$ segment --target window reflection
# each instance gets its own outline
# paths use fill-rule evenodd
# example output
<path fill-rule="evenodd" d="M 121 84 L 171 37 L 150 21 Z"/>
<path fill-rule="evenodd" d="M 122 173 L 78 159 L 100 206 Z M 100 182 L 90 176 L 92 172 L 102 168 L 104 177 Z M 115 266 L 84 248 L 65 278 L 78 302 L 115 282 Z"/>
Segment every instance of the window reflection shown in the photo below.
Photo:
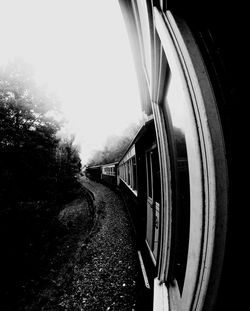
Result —
<path fill-rule="evenodd" d="M 147 169 L 147 185 L 148 197 L 152 198 L 152 184 L 151 169 L 151 165 L 150 152 L 148 152 L 146 153 Z"/>
<path fill-rule="evenodd" d="M 158 152 L 157 148 L 156 147 L 152 153 L 152 157 L 153 175 L 153 185 L 154 201 L 160 203 L 161 193 L 160 175 L 159 159 Z"/>
<path fill-rule="evenodd" d="M 184 90 L 184 83 L 178 73 L 169 71 L 167 81 L 166 82 L 167 86 L 162 86 L 165 92 L 163 98 L 163 106 L 168 125 L 168 134 L 170 143 L 171 165 L 171 171 L 173 183 L 173 230 L 172 234 L 173 238 L 174 251 L 172 255 L 172 269 L 173 267 L 171 278 L 177 281 L 180 293 L 182 295 L 187 263 L 187 259 L 189 235 L 190 219 L 190 193 L 187 146 L 186 135 L 191 123 L 190 113 L 187 100 L 186 101 Z M 167 62 L 165 54 L 163 52 L 163 62 Z M 169 70 L 169 66 L 165 68 Z"/>
<path fill-rule="evenodd" d="M 150 30 L 150 26 L 148 16 L 149 13 L 147 3 L 146 1 L 140 0 L 141 1 L 137 1 L 137 7 L 140 19 L 140 26 L 141 34 L 140 38 L 141 42 L 141 52 L 145 67 L 148 80 L 151 75 L 151 49 Z"/>

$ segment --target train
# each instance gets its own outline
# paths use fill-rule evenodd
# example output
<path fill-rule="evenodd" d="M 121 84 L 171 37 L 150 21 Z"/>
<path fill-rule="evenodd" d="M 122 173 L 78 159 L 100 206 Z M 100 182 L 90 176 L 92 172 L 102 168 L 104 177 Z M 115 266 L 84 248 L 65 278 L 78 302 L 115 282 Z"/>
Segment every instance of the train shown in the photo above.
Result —
<path fill-rule="evenodd" d="M 144 261 L 145 286 L 151 289 L 152 299 L 148 308 L 154 311 L 162 310 L 205 311 L 240 309 L 243 284 L 240 277 L 244 274 L 241 263 L 239 242 L 243 238 L 239 235 L 242 219 L 236 207 L 239 203 L 241 192 L 234 181 L 236 172 L 234 159 L 235 141 L 232 130 L 235 126 L 235 108 L 241 100 L 241 87 L 240 80 L 242 68 L 240 46 L 240 36 L 242 32 L 241 15 L 235 12 L 235 8 L 224 0 L 219 3 L 215 1 L 149 0 L 118 0 L 128 33 L 137 75 L 142 107 L 147 119 L 134 138 L 123 156 L 118 162 L 86 168 L 88 175 L 118 188 L 127 200 L 130 214 L 137 232 L 140 260 Z"/>

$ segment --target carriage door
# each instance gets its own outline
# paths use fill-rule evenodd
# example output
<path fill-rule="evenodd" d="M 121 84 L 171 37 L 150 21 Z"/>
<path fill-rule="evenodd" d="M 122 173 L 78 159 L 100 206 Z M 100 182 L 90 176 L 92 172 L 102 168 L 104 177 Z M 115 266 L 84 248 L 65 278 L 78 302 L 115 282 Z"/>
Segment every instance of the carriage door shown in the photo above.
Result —
<path fill-rule="evenodd" d="M 160 179 L 160 171 L 159 164 L 158 151 L 156 147 L 146 152 L 146 163 L 147 185 L 147 219 L 146 240 L 152 256 L 155 263 L 156 261 L 158 248 L 159 234 L 159 220 L 160 200 L 161 196 Z"/>

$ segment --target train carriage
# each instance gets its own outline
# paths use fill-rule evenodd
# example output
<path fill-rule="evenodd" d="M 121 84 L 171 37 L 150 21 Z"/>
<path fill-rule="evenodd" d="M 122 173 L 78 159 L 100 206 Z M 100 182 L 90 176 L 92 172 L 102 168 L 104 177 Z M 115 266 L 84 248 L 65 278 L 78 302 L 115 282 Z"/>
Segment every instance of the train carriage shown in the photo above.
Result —
<path fill-rule="evenodd" d="M 103 182 L 111 186 L 116 187 L 117 185 L 117 172 L 118 162 L 112 162 L 114 163 L 104 164 L 101 167 L 101 178 L 102 182 Z"/>
<path fill-rule="evenodd" d="M 101 180 L 101 165 L 95 165 L 91 166 L 87 166 L 85 172 L 86 176 L 91 179 L 95 181 L 96 181 L 100 182 Z"/>
<path fill-rule="evenodd" d="M 147 191 L 151 191 L 149 188 L 149 177 L 152 174 L 147 174 L 147 172 L 151 172 L 152 168 L 147 167 L 147 163 L 146 156 L 157 151 L 156 144 L 156 136 L 154 122 L 152 116 L 141 128 L 136 135 L 125 153 L 119 163 L 119 174 L 118 179 L 119 183 L 119 187 L 128 202 L 129 210 L 137 232 L 139 245 L 140 244 L 144 243 L 145 239 L 147 216 L 147 210 L 146 206 L 147 196 Z"/>
<path fill-rule="evenodd" d="M 239 309 L 241 288 L 240 276 L 241 272 L 237 250 L 238 233 L 241 221 L 234 204 L 239 198 L 236 187 L 232 187 L 235 170 L 232 157 L 231 112 L 241 97 L 239 84 L 237 80 L 240 74 L 238 43 L 238 37 L 232 35 L 228 27 L 233 20 L 234 33 L 241 34 L 239 18 L 224 0 L 221 4 L 222 9 L 217 6 L 215 1 L 187 1 L 177 0 L 167 1 L 119 0 L 129 36 L 135 63 L 143 111 L 147 114 L 148 120 L 139 131 L 119 163 L 117 183 L 128 200 L 132 217 L 138 232 L 138 245 L 141 257 L 145 261 L 153 300 L 148 303 L 148 310 L 171 310 L 202 311 L 225 310 L 229 304 L 231 308 Z"/>
<path fill-rule="evenodd" d="M 238 55 L 237 37 L 232 38 L 228 26 L 233 21 L 234 32 L 240 35 L 241 31 L 239 20 L 224 1 L 220 7 L 213 1 L 163 1 L 119 0 L 127 28 L 134 57 L 143 110 L 149 116 L 153 115 L 156 134 L 156 151 L 149 149 L 146 155 L 146 173 L 145 180 L 150 181 L 157 171 L 158 193 L 152 181 L 152 190 L 147 184 L 147 220 L 145 240 L 155 259 L 156 273 L 154 280 L 154 289 L 153 310 L 219 310 L 227 304 L 227 293 L 231 293 L 231 297 L 236 296 L 230 285 L 230 260 L 238 261 L 234 249 L 235 244 L 231 237 L 228 219 L 232 219 L 235 212 L 232 206 L 232 197 L 236 194 L 231 192 L 231 202 L 228 189 L 229 181 L 233 176 L 230 128 L 230 110 L 240 98 L 237 79 L 239 71 L 235 57 Z M 235 221 L 235 229 L 240 226 Z M 151 201 L 155 207 L 150 209 Z M 154 194 L 159 197 L 154 201 Z"/>

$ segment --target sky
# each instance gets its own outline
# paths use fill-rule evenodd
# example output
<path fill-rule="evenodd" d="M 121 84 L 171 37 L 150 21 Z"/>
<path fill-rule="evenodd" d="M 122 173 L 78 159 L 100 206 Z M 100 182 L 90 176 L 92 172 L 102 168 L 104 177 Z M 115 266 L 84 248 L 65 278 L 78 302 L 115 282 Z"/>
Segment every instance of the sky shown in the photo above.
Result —
<path fill-rule="evenodd" d="M 18 57 L 32 64 L 38 83 L 46 83 L 47 87 L 55 94 L 61 103 L 62 111 L 67 121 L 66 132 L 74 134 L 76 143 L 80 145 L 83 165 L 90 157 L 94 150 L 101 149 L 110 135 L 118 135 L 122 133 L 129 123 L 138 121 L 142 114 L 135 70 L 128 39 L 118 0 L 31 0 L 0 0 L 0 65 Z"/>

